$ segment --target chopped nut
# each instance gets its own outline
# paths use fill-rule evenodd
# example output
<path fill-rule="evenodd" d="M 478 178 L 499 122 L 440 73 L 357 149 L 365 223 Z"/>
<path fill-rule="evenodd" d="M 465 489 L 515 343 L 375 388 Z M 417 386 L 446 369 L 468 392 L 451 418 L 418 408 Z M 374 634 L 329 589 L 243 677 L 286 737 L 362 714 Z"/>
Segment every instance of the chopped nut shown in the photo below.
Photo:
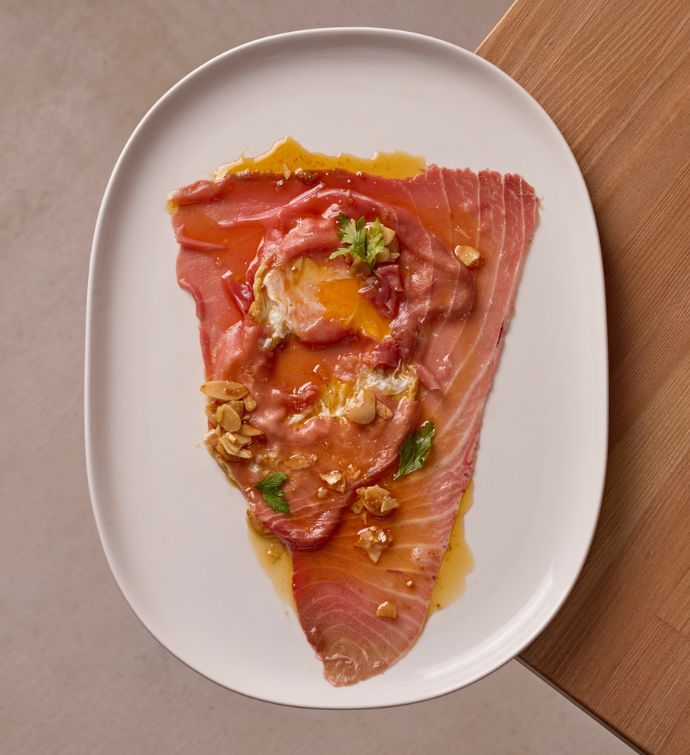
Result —
<path fill-rule="evenodd" d="M 309 457 L 311 462 L 314 463 L 318 460 L 318 457 L 316 453 L 310 453 Z"/>
<path fill-rule="evenodd" d="M 247 436 L 254 437 L 263 434 L 263 431 L 256 427 L 248 423 L 242 423 L 239 429 L 241 433 Z"/>
<path fill-rule="evenodd" d="M 395 604 L 389 601 L 384 601 L 377 607 L 376 612 L 376 616 L 381 618 L 392 619 L 397 619 L 397 609 Z"/>
<path fill-rule="evenodd" d="M 386 226 L 382 226 L 382 232 L 384 244 L 387 246 L 391 244 L 391 243 L 396 237 L 396 232 L 392 229 Z"/>
<path fill-rule="evenodd" d="M 384 403 L 378 400 L 376 402 L 376 415 L 384 419 L 389 419 L 393 417 L 393 411 Z"/>
<path fill-rule="evenodd" d="M 218 406 L 217 402 L 213 401 L 209 401 L 206 405 L 204 409 L 206 415 L 208 419 L 214 426 L 217 424 L 216 413 Z"/>
<path fill-rule="evenodd" d="M 319 475 L 321 479 L 325 481 L 328 486 L 338 492 L 343 492 L 346 486 L 346 482 L 342 473 L 338 470 L 333 470 L 331 472 Z"/>
<path fill-rule="evenodd" d="M 377 256 L 377 263 L 384 263 L 394 261 L 399 258 L 399 251 L 398 253 L 399 246 L 396 238 L 393 238 L 391 244 L 385 247 Z"/>
<path fill-rule="evenodd" d="M 287 459 L 286 458 L 285 465 L 289 468 L 295 470 L 305 469 L 311 466 L 311 462 L 309 458 L 304 454 L 294 454 Z"/>
<path fill-rule="evenodd" d="M 245 406 L 244 401 L 236 399 L 228 401 L 228 404 L 241 418 L 245 411 Z"/>
<path fill-rule="evenodd" d="M 316 492 L 316 495 L 317 499 L 322 500 L 326 497 L 328 493 L 326 488 L 323 487 L 319 487 Z"/>
<path fill-rule="evenodd" d="M 247 395 L 247 388 L 242 384 L 230 381 L 218 380 L 205 382 L 201 387 L 202 392 L 211 398 L 221 401 L 228 401 L 234 399 L 240 399 Z"/>
<path fill-rule="evenodd" d="M 399 257 L 399 245 L 396 233 L 392 228 L 382 225 L 381 230 L 384 244 L 384 248 L 380 250 L 377 256 L 377 263 L 383 263 L 395 260 Z M 371 227 L 372 223 L 367 223 L 365 227 Z"/>
<path fill-rule="evenodd" d="M 213 453 L 228 461 L 233 461 L 238 458 L 241 459 L 248 459 L 252 457 L 251 451 L 245 448 L 242 448 L 237 435 L 229 432 L 220 434 L 217 431 L 207 434 L 206 443 Z M 243 436 L 239 436 L 239 440 L 242 440 Z"/>
<path fill-rule="evenodd" d="M 369 389 L 362 389 L 358 393 L 352 406 L 345 412 L 344 416 L 349 420 L 358 424 L 367 424 L 371 422 L 376 415 L 376 398 L 374 393 Z"/>
<path fill-rule="evenodd" d="M 249 436 L 239 433 L 234 433 L 234 441 L 237 445 L 241 446 L 245 446 L 251 443 L 251 439 Z"/>
<path fill-rule="evenodd" d="M 210 445 L 208 446 L 214 458 L 223 462 L 234 461 L 235 457 L 227 452 L 219 442 L 214 445 Z"/>
<path fill-rule="evenodd" d="M 204 443 L 208 449 L 212 452 L 216 445 L 218 441 L 218 432 L 216 427 L 208 432 L 204 438 Z"/>
<path fill-rule="evenodd" d="M 218 442 L 227 455 L 232 456 L 236 456 L 240 450 L 240 446 L 234 442 L 234 436 L 230 433 L 225 433 L 219 437 Z"/>
<path fill-rule="evenodd" d="M 363 507 L 372 514 L 379 516 L 384 516 L 399 506 L 397 500 L 391 496 L 389 491 L 379 485 L 374 485 L 357 489 L 356 493 L 358 501 L 361 501 Z M 360 507 L 359 511 L 355 511 L 356 514 L 363 509 Z"/>
<path fill-rule="evenodd" d="M 479 267 L 483 263 L 483 259 L 479 251 L 472 246 L 462 245 L 455 246 L 454 252 L 457 258 L 467 267 L 471 269 Z"/>
<path fill-rule="evenodd" d="M 268 467 L 273 468 L 279 465 L 279 463 L 282 463 L 275 451 L 271 451 L 269 450 L 260 455 L 259 459 Z"/>
<path fill-rule="evenodd" d="M 237 412 L 228 404 L 220 404 L 217 408 L 215 414 L 216 423 L 222 426 L 225 431 L 234 432 L 240 429 L 241 425 L 241 419 Z"/>
<path fill-rule="evenodd" d="M 384 530 L 376 526 L 370 526 L 357 531 L 358 539 L 354 547 L 359 547 L 366 551 L 372 562 L 377 563 L 379 560 L 382 552 L 392 544 L 393 540 L 392 536 L 389 530 Z"/>
<path fill-rule="evenodd" d="M 251 412 L 255 410 L 257 405 L 256 399 L 250 394 L 245 396 L 243 401 L 244 407 L 247 412 Z"/>
<path fill-rule="evenodd" d="M 355 467 L 351 463 L 346 469 L 346 478 L 349 480 L 354 482 L 360 478 L 362 473 L 360 469 Z"/>
<path fill-rule="evenodd" d="M 352 503 L 350 508 L 353 513 L 358 514 L 362 512 L 364 507 L 364 503 L 362 498 L 357 497 Z"/>
<path fill-rule="evenodd" d="M 409 589 L 414 589 L 415 585 L 414 581 L 410 579 L 405 582 L 405 586 Z"/>

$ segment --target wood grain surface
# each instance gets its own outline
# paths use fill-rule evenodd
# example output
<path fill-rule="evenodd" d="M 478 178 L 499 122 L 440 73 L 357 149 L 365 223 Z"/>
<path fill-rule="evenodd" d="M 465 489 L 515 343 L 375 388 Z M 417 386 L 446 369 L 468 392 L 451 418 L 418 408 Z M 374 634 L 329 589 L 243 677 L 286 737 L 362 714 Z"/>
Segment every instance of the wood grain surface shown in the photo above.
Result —
<path fill-rule="evenodd" d="M 600 521 L 587 562 L 573 593 L 551 625 L 521 656 L 528 665 L 643 750 L 667 753 L 690 753 L 690 377 L 690 187 L 688 158 L 690 154 L 690 41 L 688 0 L 570 0 L 518 0 L 477 51 L 512 76 L 539 101 L 561 130 L 577 158 L 591 194 L 601 237 L 607 296 L 610 363 L 610 418 L 608 472 Z"/>

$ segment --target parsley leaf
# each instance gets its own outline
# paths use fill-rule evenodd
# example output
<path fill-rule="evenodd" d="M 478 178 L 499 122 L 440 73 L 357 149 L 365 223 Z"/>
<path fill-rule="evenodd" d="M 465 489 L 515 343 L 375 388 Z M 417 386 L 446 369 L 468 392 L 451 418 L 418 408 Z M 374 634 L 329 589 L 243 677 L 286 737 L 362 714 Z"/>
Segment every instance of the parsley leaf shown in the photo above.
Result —
<path fill-rule="evenodd" d="M 435 427 L 432 421 L 427 420 L 421 426 L 419 430 L 407 436 L 401 445 L 399 457 L 399 468 L 393 477 L 396 479 L 411 473 L 421 468 L 424 464 L 430 451 L 433 438 L 435 434 Z"/>
<path fill-rule="evenodd" d="M 341 212 L 336 221 L 339 229 L 338 236 L 343 243 L 341 247 L 330 255 L 330 260 L 346 254 L 351 255 L 353 262 L 357 260 L 364 262 L 370 267 L 374 267 L 378 257 L 387 249 L 383 233 L 383 227 L 378 217 L 369 225 L 363 216 L 356 220 L 349 218 Z"/>
<path fill-rule="evenodd" d="M 287 473 L 279 472 L 269 474 L 255 485 L 260 492 L 267 505 L 278 512 L 286 514 L 291 514 L 289 505 L 285 497 L 282 488 L 288 477 Z"/>

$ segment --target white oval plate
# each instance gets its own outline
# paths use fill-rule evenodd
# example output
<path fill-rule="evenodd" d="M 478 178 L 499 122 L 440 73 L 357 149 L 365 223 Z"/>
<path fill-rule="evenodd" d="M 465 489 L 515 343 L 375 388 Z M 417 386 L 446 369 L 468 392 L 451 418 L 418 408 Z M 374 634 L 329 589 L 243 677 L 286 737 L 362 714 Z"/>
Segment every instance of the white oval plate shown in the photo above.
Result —
<path fill-rule="evenodd" d="M 586 555 L 598 515 L 606 458 L 607 366 L 604 287 L 596 225 L 583 179 L 568 146 L 548 116 L 515 82 L 484 60 L 450 44 L 416 34 L 376 29 L 329 29 L 290 33 L 253 42 L 219 56 L 178 82 L 145 116 L 123 150 L 107 187 L 96 226 L 89 281 L 85 387 L 87 466 L 95 516 L 108 561 L 123 594 L 146 627 L 175 655 L 209 678 L 236 691 L 272 702 L 326 708 L 372 707 L 414 702 L 454 690 L 487 674 L 517 654 L 548 623 L 571 589 Z M 192 299 L 175 285 L 176 246 L 164 205 L 168 191 L 204 176 L 239 153 L 260 154 L 287 133 L 312 150 L 368 156 L 377 150 L 405 150 L 444 166 L 519 172 L 543 199 L 540 221 L 518 295 L 517 310 L 486 412 L 476 470 L 474 504 L 466 519 L 466 537 L 476 561 L 462 598 L 433 616 L 411 652 L 386 673 L 351 688 L 329 687 L 297 621 L 276 595 L 248 545 L 242 497 L 230 487 L 198 441 L 204 434 L 202 364 Z"/>

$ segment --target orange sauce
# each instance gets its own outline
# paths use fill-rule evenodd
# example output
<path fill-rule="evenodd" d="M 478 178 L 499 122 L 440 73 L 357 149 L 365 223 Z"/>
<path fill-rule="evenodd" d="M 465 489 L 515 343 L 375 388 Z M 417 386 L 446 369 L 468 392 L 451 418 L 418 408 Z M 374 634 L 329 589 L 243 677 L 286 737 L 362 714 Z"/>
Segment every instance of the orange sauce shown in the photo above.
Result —
<path fill-rule="evenodd" d="M 425 158 L 399 151 L 391 152 L 377 152 L 370 158 L 363 158 L 343 153 L 333 156 L 307 150 L 294 139 L 288 136 L 276 142 L 268 152 L 255 158 L 241 156 L 238 160 L 218 169 L 215 177 L 219 179 L 229 174 L 241 172 L 245 170 L 288 174 L 299 169 L 310 171 L 340 169 L 355 172 L 361 171 L 370 174 L 396 179 L 412 177 L 424 171 L 426 166 Z"/>
<path fill-rule="evenodd" d="M 323 375 L 323 371 L 317 368 L 329 354 L 331 350 L 319 350 L 306 348 L 297 338 L 289 336 L 284 344 L 275 349 L 274 363 L 272 377 L 272 382 L 274 386 L 284 391 L 289 392 L 309 381 L 319 382 L 318 378 Z M 330 376 L 330 367 L 327 374 Z"/>
<path fill-rule="evenodd" d="M 249 523 L 247 527 L 249 540 L 258 562 L 271 581 L 276 593 L 288 606 L 295 609 L 292 587 L 292 561 L 291 554 L 277 537 L 270 535 L 260 535 Z"/>
<path fill-rule="evenodd" d="M 432 592 L 429 610 L 429 614 L 445 608 L 460 597 L 464 592 L 466 576 L 471 572 L 474 565 L 473 556 L 464 536 L 464 517 L 471 507 L 472 503 L 474 483 L 470 481 L 461 500 L 457 516 L 451 534 L 449 545 L 443 558 L 436 583 Z"/>

